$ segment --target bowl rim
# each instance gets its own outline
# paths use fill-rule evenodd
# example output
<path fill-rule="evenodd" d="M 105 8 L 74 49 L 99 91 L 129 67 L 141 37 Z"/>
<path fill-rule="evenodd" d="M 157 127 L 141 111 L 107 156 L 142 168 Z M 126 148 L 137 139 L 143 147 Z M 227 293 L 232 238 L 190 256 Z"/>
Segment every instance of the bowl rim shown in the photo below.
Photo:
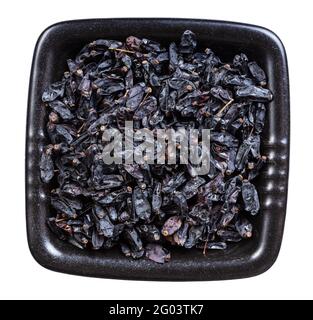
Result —
<path fill-rule="evenodd" d="M 40 34 L 35 47 L 33 58 L 29 85 L 28 100 L 25 159 L 25 176 L 27 235 L 29 249 L 35 260 L 44 267 L 51 270 L 72 274 L 99 277 L 125 279 L 181 281 L 194 280 L 218 280 L 244 278 L 258 275 L 269 269 L 276 260 L 280 249 L 283 233 L 287 202 L 289 163 L 290 115 L 289 117 L 289 83 L 287 57 L 284 46 L 278 36 L 269 29 L 250 24 L 217 20 L 174 18 L 114 18 L 110 19 L 85 19 L 61 21 L 49 26 Z M 102 24 L 113 22 L 141 23 L 185 23 L 189 24 L 196 23 L 205 24 L 207 28 L 209 25 L 220 28 L 236 28 L 264 36 L 266 40 L 274 45 L 281 62 L 280 67 L 285 76 L 285 81 L 283 88 L 287 127 L 285 133 L 287 152 L 285 163 L 287 168 L 284 179 L 285 191 L 279 220 L 280 230 L 275 243 L 270 243 L 260 248 L 253 258 L 245 261 L 245 268 L 239 260 L 233 270 L 228 266 L 227 270 L 220 264 L 211 268 L 208 273 L 196 273 L 197 268 L 186 265 L 181 265 L 181 270 L 188 272 L 182 276 L 168 273 L 167 268 L 162 276 L 161 272 L 142 273 L 137 261 L 128 263 L 128 267 L 123 267 L 120 263 L 117 267 L 113 266 L 104 271 L 89 263 L 88 268 L 77 261 L 68 261 L 61 251 L 60 258 L 47 239 L 42 238 L 42 234 L 34 235 L 33 222 L 34 215 L 30 203 L 35 200 L 29 195 L 33 192 L 32 177 L 29 173 L 31 160 L 30 141 L 33 134 L 31 115 L 34 111 L 34 107 L 36 92 L 36 83 L 38 75 L 38 60 L 42 54 L 42 49 L 46 44 L 47 39 L 62 28 L 65 33 L 68 28 L 81 25 Z"/>

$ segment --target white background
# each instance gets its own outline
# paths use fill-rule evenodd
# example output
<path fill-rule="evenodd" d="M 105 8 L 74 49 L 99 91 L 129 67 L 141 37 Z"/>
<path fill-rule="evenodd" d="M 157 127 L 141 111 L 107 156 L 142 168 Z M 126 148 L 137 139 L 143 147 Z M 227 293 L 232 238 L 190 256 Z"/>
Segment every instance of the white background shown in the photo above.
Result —
<path fill-rule="evenodd" d="M 313 107 L 312 103 L 313 81 L 312 9 L 308 7 L 311 1 L 258 1 L 246 0 L 227 1 L 223 0 L 213 1 L 204 0 L 138 1 L 134 0 L 98 1 L 77 0 L 73 1 L 41 1 L 37 0 L 19 1 L 10 0 L 1 2 L 0 21 L 0 153 L 0 298 L 5 299 L 23 298 L 36 299 L 119 299 L 156 299 L 160 298 L 193 299 L 268 299 L 313 298 L 313 207 L 313 168 L 312 157 Z M 44 28 L 58 21 L 82 18 L 106 18 L 110 17 L 177 17 L 215 19 L 245 22 L 264 26 L 277 33 L 285 45 L 289 62 L 291 93 L 291 157 L 288 208 L 284 239 L 278 260 L 268 272 L 255 278 L 218 282 L 187 282 L 183 283 L 141 282 L 87 278 L 62 274 L 47 270 L 38 265 L 32 257 L 28 249 L 26 237 L 24 194 L 24 152 L 27 94 L 32 55 L 36 40 Z"/>

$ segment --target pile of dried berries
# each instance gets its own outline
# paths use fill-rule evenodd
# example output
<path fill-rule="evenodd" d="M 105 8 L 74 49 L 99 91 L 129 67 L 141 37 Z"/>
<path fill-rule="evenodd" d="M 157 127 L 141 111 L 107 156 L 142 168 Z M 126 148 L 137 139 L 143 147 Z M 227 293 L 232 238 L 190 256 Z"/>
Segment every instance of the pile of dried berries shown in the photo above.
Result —
<path fill-rule="evenodd" d="M 99 39 L 85 46 L 74 60 L 67 60 L 69 71 L 65 72 L 61 81 L 52 84 L 43 92 L 42 99 L 49 115 L 46 131 L 51 143 L 44 147 L 40 163 L 42 181 L 51 185 L 51 205 L 56 216 L 48 220 L 49 227 L 60 238 L 80 248 L 97 249 L 108 249 L 118 244 L 123 253 L 134 258 L 146 257 L 159 263 L 164 263 L 170 259 L 169 247 L 176 246 L 201 248 L 204 253 L 209 249 L 225 249 L 228 242 L 236 242 L 252 236 L 252 226 L 247 216 L 257 214 L 260 206 L 256 187 L 250 182 L 258 175 L 267 158 L 260 155 L 260 137 L 264 124 L 266 103 L 272 99 L 272 93 L 266 88 L 266 75 L 255 61 L 250 62 L 245 54 L 236 55 L 231 63 L 223 63 L 212 50 L 196 51 L 197 41 L 194 33 L 188 30 L 183 33 L 179 44 L 171 43 L 167 49 L 155 41 L 129 36 L 125 42 Z M 102 157 L 103 143 L 101 132 L 106 128 L 123 129 L 125 120 L 133 120 L 136 128 L 147 128 L 151 130 L 162 128 L 211 129 L 211 144 L 210 173 L 197 177 L 191 164 L 164 165 L 152 164 L 104 164 Z"/>

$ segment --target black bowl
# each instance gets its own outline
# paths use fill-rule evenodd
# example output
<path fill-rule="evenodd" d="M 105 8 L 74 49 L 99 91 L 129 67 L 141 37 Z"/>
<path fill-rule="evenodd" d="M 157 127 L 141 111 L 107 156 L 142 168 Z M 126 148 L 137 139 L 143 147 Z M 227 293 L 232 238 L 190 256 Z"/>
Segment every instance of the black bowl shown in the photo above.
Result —
<path fill-rule="evenodd" d="M 147 19 L 104 19 L 69 21 L 56 24 L 45 30 L 40 37 L 35 48 L 30 81 L 28 108 L 26 148 L 26 207 L 28 240 L 31 253 L 42 266 L 57 271 L 80 275 L 113 278 L 149 280 L 214 280 L 240 278 L 258 275 L 271 267 L 278 255 L 282 239 L 286 211 L 289 159 L 289 87 L 287 62 L 284 48 L 278 37 L 270 31 L 261 27 L 237 23 L 217 21 L 182 19 Z M 97 38 L 124 40 L 129 34 L 158 40 L 165 44 L 179 39 L 182 32 L 187 29 L 193 30 L 203 48 L 210 47 L 225 61 L 229 60 L 237 53 L 244 52 L 252 59 L 258 61 L 268 75 L 269 85 L 274 94 L 274 101 L 269 105 L 263 139 L 262 150 L 271 160 L 256 182 L 261 202 L 261 212 L 254 219 L 255 230 L 253 238 L 234 245 L 225 251 L 210 252 L 206 258 L 198 249 L 187 251 L 172 248 L 172 260 L 168 263 L 161 265 L 144 259 L 136 261 L 124 257 L 118 250 L 102 251 L 83 251 L 59 240 L 47 229 L 46 220 L 50 215 L 49 196 L 48 188 L 40 181 L 39 161 L 41 148 L 46 143 L 45 124 L 45 112 L 41 105 L 41 95 L 45 87 L 50 83 L 59 80 L 66 68 L 66 59 L 74 56 L 83 45 Z"/>

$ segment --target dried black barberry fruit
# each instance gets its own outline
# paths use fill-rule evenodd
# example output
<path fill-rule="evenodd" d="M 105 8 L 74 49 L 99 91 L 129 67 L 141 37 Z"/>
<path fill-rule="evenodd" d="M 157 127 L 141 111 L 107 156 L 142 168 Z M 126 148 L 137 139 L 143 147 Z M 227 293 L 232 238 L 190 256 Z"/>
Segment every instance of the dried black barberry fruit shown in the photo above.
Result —
<path fill-rule="evenodd" d="M 204 254 L 209 250 L 226 250 L 228 242 L 236 242 L 253 237 L 253 229 L 248 216 L 257 214 L 260 210 L 258 193 L 252 181 L 260 172 L 267 160 L 261 153 L 261 135 L 264 125 L 267 105 L 273 98 L 271 91 L 265 87 L 268 81 L 265 73 L 259 65 L 242 53 L 235 56 L 232 62 L 225 63 L 210 49 L 200 50 L 197 46 L 196 35 L 187 29 L 177 43 L 170 43 L 168 48 L 155 41 L 131 36 L 123 42 L 111 40 L 98 39 L 86 45 L 75 58 L 67 60 L 68 69 L 61 80 L 48 86 L 41 96 L 47 115 L 46 135 L 50 143 L 43 147 L 39 167 L 42 182 L 49 184 L 53 216 L 46 222 L 58 238 L 82 249 L 107 250 L 118 244 L 125 256 L 136 259 L 146 257 L 158 263 L 164 263 L 170 259 L 169 249 L 174 246 L 203 249 Z M 199 176 L 191 163 L 171 164 L 167 162 L 173 150 L 167 152 L 163 163 L 114 163 L 108 164 L 103 161 L 103 152 L 110 142 L 102 134 L 108 129 L 115 130 L 115 135 L 124 134 L 125 121 L 133 121 L 135 130 L 145 128 L 154 133 L 159 129 L 210 129 L 210 171 Z M 132 150 L 123 149 L 123 145 L 116 152 L 126 159 L 130 159 Z M 183 149 L 183 144 L 177 143 L 173 149 Z M 135 141 L 133 147 L 138 152 L 139 141 Z M 203 146 L 201 141 L 195 152 L 201 151 Z M 155 152 L 160 152 L 162 146 L 157 144 Z"/>

